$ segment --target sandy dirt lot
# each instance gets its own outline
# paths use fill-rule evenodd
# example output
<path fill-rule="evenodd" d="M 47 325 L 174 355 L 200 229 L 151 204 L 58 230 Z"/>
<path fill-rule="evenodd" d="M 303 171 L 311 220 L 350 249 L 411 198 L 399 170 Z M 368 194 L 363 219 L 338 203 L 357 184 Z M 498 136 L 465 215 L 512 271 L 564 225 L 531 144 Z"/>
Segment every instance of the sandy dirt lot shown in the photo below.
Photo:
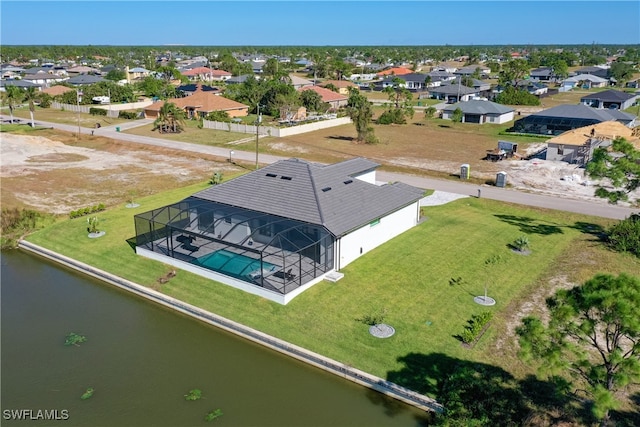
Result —
<path fill-rule="evenodd" d="M 216 171 L 231 172 L 232 166 L 217 159 L 177 151 L 117 142 L 103 138 L 95 138 L 82 145 L 70 145 L 46 137 L 1 133 L 0 170 L 2 207 L 22 206 L 59 214 L 64 214 L 76 209 L 101 203 L 112 205 L 125 202 L 130 198 L 139 197 L 167 189 L 207 180 Z"/>
<path fill-rule="evenodd" d="M 115 141 L 97 137 L 79 144 L 68 140 L 64 142 L 42 136 L 22 135 L 3 133 L 1 137 L 1 191 L 3 207 L 23 206 L 58 214 L 65 214 L 72 210 L 101 203 L 112 205 L 125 202 L 130 198 L 138 197 L 208 179 L 214 171 L 221 171 L 225 175 L 233 171 L 233 166 L 218 158 L 204 158 L 200 155 Z M 563 162 L 509 160 L 495 163 L 485 162 L 481 171 L 474 170 L 488 179 L 495 178 L 495 172 L 502 170 L 506 172 L 508 183 L 515 188 L 542 193 L 605 202 L 593 196 L 594 188 L 591 182 L 585 179 L 583 170 Z M 458 172 L 460 164 L 442 159 L 429 159 L 414 157 L 393 157 L 385 159 L 387 164 L 452 173 Z M 289 141 L 285 144 L 298 155 L 314 148 L 294 145 Z M 378 152 L 371 155 L 374 159 L 383 153 Z M 536 150 L 537 146 L 530 146 L 529 150 Z"/>

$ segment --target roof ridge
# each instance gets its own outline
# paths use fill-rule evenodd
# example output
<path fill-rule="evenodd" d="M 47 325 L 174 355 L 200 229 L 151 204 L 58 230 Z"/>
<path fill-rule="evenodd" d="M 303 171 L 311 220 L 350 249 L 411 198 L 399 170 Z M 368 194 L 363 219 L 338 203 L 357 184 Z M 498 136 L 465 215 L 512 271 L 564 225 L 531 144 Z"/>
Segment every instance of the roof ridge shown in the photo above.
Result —
<path fill-rule="evenodd" d="M 322 225 L 326 227 L 325 221 L 323 213 L 321 204 L 319 199 L 317 190 L 316 185 L 310 163 L 306 163 L 307 171 L 308 169 L 311 184 L 312 188 L 312 192 L 317 205 L 320 222 Z"/>

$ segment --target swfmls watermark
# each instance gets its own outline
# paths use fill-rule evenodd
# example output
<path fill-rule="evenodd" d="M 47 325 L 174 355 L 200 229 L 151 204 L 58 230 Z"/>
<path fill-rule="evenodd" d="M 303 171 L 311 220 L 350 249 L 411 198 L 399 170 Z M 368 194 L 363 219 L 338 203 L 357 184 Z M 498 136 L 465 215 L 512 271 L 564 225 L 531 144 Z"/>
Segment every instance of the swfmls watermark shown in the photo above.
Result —
<path fill-rule="evenodd" d="M 68 409 L 6 409 L 2 411 L 2 418 L 5 420 L 36 420 L 59 421 L 68 420 L 70 416 Z"/>

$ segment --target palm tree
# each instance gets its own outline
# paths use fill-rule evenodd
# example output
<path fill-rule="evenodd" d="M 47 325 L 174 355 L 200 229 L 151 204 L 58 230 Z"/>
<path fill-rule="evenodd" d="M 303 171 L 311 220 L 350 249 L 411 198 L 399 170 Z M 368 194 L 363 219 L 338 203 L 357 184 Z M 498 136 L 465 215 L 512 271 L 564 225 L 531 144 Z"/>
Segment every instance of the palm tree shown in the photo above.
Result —
<path fill-rule="evenodd" d="M 11 85 L 6 87 L 6 100 L 9 107 L 11 119 L 12 124 L 14 120 L 13 113 L 16 104 L 20 103 L 23 97 L 23 93 L 21 89 L 16 86 Z"/>
<path fill-rule="evenodd" d="M 167 131 L 178 133 L 184 128 L 184 119 L 185 115 L 184 111 L 177 107 L 176 104 L 169 102 L 165 102 L 163 106 L 160 108 L 158 116 L 154 123 L 154 130 L 158 129 L 160 133 Z"/>
<path fill-rule="evenodd" d="M 29 106 L 31 121 L 31 128 L 35 128 L 34 116 L 35 106 L 34 101 L 37 99 L 38 95 L 34 87 L 28 87 L 25 93 L 25 101 L 27 101 Z"/>

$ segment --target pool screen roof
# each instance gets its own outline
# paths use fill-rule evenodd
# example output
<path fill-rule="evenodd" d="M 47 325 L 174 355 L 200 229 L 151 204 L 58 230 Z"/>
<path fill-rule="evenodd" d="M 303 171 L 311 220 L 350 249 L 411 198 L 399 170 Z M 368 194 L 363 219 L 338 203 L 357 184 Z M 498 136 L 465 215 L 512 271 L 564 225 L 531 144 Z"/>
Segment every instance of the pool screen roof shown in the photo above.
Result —
<path fill-rule="evenodd" d="M 364 158 L 357 158 L 330 165 L 321 165 L 294 158 L 280 161 L 253 172 L 204 190 L 193 195 L 196 198 L 266 213 L 326 227 L 334 236 L 339 237 L 361 226 L 395 211 L 419 200 L 424 194 L 423 190 L 401 183 L 377 185 L 355 178 L 357 176 L 374 170 L 379 165 Z"/>

